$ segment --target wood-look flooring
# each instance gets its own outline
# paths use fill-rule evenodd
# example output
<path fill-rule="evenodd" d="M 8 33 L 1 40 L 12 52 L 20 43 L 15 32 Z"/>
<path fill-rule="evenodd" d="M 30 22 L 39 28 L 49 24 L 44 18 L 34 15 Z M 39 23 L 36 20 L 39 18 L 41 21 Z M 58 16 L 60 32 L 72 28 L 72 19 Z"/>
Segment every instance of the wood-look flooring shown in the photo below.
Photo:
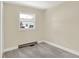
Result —
<path fill-rule="evenodd" d="M 73 54 L 65 51 L 56 47 L 50 45 L 44 42 L 43 42 L 41 43 L 40 43 L 34 46 L 30 47 L 26 47 L 19 49 L 17 49 L 10 51 L 4 53 L 3 58 L 79 58 L 79 56 Z"/>

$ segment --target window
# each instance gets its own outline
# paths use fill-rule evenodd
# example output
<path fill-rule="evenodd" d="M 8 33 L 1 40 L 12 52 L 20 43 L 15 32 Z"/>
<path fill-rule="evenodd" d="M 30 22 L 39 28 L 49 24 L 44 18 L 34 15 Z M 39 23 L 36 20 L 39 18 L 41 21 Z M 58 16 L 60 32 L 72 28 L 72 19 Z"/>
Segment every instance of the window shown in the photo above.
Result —
<path fill-rule="evenodd" d="M 19 18 L 20 16 L 20 24 L 19 24 L 21 29 L 34 29 L 35 27 L 35 15 L 31 14 L 26 14 L 20 13 Z"/>

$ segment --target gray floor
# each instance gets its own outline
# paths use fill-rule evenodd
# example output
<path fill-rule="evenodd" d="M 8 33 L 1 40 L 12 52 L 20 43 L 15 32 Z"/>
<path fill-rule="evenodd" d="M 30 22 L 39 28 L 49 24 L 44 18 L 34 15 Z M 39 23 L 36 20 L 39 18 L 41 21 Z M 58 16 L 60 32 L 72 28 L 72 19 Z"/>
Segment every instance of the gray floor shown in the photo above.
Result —
<path fill-rule="evenodd" d="M 11 51 L 9 51 L 5 53 L 4 52 L 3 58 L 79 58 L 79 56 L 77 56 L 65 51 L 55 47 L 43 42 L 41 43 L 40 43 L 34 46 L 30 47 L 25 47 L 20 49 L 16 49 Z"/>

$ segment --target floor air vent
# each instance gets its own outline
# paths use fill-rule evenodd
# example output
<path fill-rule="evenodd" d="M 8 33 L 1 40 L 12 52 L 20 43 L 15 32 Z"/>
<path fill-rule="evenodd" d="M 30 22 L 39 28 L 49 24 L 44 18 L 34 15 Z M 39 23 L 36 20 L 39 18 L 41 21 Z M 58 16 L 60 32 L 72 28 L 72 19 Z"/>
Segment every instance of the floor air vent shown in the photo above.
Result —
<path fill-rule="evenodd" d="M 34 46 L 38 43 L 36 42 L 31 42 L 29 43 L 23 44 L 18 46 L 18 48 L 29 47 L 30 46 Z"/>

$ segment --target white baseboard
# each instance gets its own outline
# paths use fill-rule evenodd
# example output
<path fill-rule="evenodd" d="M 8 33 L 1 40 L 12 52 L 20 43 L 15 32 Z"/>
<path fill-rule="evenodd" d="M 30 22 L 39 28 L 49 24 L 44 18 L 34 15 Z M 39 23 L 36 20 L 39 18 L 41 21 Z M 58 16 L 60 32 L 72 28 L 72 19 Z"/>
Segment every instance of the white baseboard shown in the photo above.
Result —
<path fill-rule="evenodd" d="M 54 43 L 44 40 L 40 41 L 38 41 L 38 43 L 45 42 L 49 44 L 58 48 L 62 49 L 71 53 L 79 56 L 79 52 L 76 51 L 62 46 L 60 45 L 58 45 Z M 3 53 L 9 51 L 13 50 L 18 48 L 18 46 L 14 47 L 13 47 L 6 49 L 5 49 Z"/>
<path fill-rule="evenodd" d="M 43 42 L 45 42 L 49 44 L 58 48 L 62 49 L 71 53 L 79 56 L 79 52 L 76 51 L 68 48 L 64 47 L 60 45 L 58 45 L 54 43 L 44 40 Z"/>
<path fill-rule="evenodd" d="M 14 47 L 12 47 L 10 48 L 4 49 L 3 53 L 5 53 L 5 52 L 13 50 L 18 48 L 18 46 Z M 38 41 L 38 43 L 39 43 L 44 41 Z"/>
<path fill-rule="evenodd" d="M 18 46 L 14 47 L 12 47 L 10 48 L 4 49 L 3 53 L 5 53 L 5 52 L 13 50 L 18 48 Z M 44 41 L 38 41 L 38 43 L 39 43 Z"/>
<path fill-rule="evenodd" d="M 8 52 L 6 51 L 10 51 L 18 48 L 18 46 L 14 47 L 12 47 L 10 48 L 4 49 L 3 53 Z"/>

